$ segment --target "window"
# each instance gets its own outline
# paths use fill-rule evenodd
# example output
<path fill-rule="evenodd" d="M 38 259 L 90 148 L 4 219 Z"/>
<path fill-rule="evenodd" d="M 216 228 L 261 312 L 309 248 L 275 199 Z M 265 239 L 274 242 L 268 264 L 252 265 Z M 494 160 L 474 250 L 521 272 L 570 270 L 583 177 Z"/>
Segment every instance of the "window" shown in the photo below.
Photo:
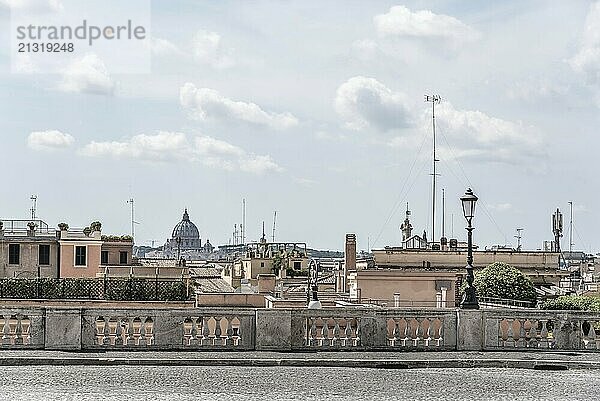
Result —
<path fill-rule="evenodd" d="M 101 251 L 101 264 L 106 265 L 110 264 L 109 263 L 109 255 L 108 251 Z"/>
<path fill-rule="evenodd" d="M 262 261 L 260 267 L 265 267 L 265 263 L 263 262 Z"/>
<path fill-rule="evenodd" d="M 86 254 L 86 250 L 87 250 L 85 246 L 76 246 L 75 249 L 75 266 L 86 266 L 87 262 Z"/>
<path fill-rule="evenodd" d="M 127 264 L 128 262 L 128 252 L 126 251 L 120 251 L 120 264 Z"/>
<path fill-rule="evenodd" d="M 294 269 L 297 270 L 301 270 L 301 262 L 299 261 L 294 261 Z"/>
<path fill-rule="evenodd" d="M 50 265 L 50 245 L 39 245 L 38 252 L 38 261 L 39 265 Z"/>
<path fill-rule="evenodd" d="M 14 265 L 19 265 L 20 263 L 20 244 L 9 244 L 9 264 Z"/>

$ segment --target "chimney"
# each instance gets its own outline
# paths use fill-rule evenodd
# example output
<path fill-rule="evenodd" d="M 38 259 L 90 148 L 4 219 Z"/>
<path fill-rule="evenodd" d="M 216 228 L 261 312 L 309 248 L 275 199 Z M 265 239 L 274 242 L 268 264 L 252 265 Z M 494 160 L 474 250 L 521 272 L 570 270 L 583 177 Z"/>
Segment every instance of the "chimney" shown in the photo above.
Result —
<path fill-rule="evenodd" d="M 346 234 L 345 243 L 344 263 L 343 278 L 343 287 L 345 293 L 347 289 L 347 277 L 349 271 L 356 271 L 356 234 Z"/>

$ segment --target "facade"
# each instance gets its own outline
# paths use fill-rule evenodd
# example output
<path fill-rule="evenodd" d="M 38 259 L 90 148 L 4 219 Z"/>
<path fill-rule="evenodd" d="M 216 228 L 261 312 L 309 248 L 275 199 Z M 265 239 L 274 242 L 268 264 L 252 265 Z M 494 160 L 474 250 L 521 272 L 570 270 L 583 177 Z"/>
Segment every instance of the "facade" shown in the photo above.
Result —
<path fill-rule="evenodd" d="M 59 229 L 50 228 L 46 223 L 40 220 L 1 220 L 0 225 L 0 278 L 40 278 L 95 277 L 102 271 L 101 264 L 108 264 L 131 265 L 133 241 L 130 237 L 102 237 L 101 232 L 101 225 L 97 222 L 93 223 L 87 228 L 79 230 L 75 229 L 69 229 L 67 224 L 61 223 Z"/>
<path fill-rule="evenodd" d="M 46 223 L 40 220 L 0 220 L 0 277 L 9 278 L 58 277 L 60 255 L 58 239 L 58 235 L 55 229 L 50 229 Z"/>
<path fill-rule="evenodd" d="M 264 236 L 259 243 L 253 243 L 247 244 L 245 254 L 233 263 L 232 269 L 224 271 L 225 278 L 233 287 L 239 281 L 248 281 L 251 285 L 256 286 L 258 282 L 259 275 L 275 275 L 279 279 L 284 278 L 288 276 L 288 272 L 294 274 L 302 274 L 308 271 L 309 260 L 305 243 L 267 242 Z"/>

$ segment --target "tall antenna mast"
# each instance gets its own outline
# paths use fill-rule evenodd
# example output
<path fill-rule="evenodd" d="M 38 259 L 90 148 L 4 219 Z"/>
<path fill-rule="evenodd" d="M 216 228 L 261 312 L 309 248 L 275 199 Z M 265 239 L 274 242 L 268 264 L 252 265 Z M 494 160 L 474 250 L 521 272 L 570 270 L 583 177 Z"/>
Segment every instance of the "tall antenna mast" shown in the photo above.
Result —
<path fill-rule="evenodd" d="M 277 211 L 274 211 L 273 223 L 272 234 L 272 242 L 275 242 L 275 238 L 276 224 Z"/>
<path fill-rule="evenodd" d="M 525 230 L 522 228 L 517 228 L 516 230 L 517 234 L 514 236 L 517 240 L 517 251 L 521 251 L 521 241 L 522 237 L 521 233 Z"/>
<path fill-rule="evenodd" d="M 30 199 L 32 200 L 32 208 L 30 209 L 31 211 L 31 216 L 32 220 L 34 220 L 36 219 L 37 201 L 37 195 L 31 195 Z"/>
<path fill-rule="evenodd" d="M 246 201 L 244 197 L 243 199 L 242 212 L 242 223 L 240 228 L 241 234 L 241 243 L 244 244 L 246 243 L 245 238 L 246 240 Z"/>
<path fill-rule="evenodd" d="M 442 237 L 445 237 L 445 189 L 442 189 Z"/>
<path fill-rule="evenodd" d="M 572 253 L 573 241 L 573 202 L 571 201 L 569 201 L 570 209 L 570 219 L 569 238 L 569 250 L 570 254 Z"/>
<path fill-rule="evenodd" d="M 136 220 L 135 222 L 134 205 L 134 200 L 135 199 L 131 198 L 126 202 L 131 205 L 131 234 L 132 238 L 135 238 L 135 224 L 137 224 Z"/>
<path fill-rule="evenodd" d="M 433 156 L 432 189 L 432 230 L 431 239 L 434 244 L 435 240 L 435 222 L 436 200 L 436 181 L 437 177 L 436 168 L 436 163 L 439 161 L 436 156 L 436 135 L 435 112 L 435 104 L 440 102 L 442 98 L 438 95 L 425 95 L 425 101 L 432 103 L 432 121 L 433 143 Z"/>

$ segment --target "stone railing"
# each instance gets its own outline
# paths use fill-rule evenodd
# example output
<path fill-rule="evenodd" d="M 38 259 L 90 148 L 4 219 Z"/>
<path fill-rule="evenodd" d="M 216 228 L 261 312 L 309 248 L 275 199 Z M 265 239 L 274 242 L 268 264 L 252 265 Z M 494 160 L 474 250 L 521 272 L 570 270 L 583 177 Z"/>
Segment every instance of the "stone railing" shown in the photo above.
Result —
<path fill-rule="evenodd" d="M 254 349 L 254 332 L 255 310 L 233 309 L 194 309 L 159 309 L 137 310 L 130 309 L 112 310 L 89 309 L 83 310 L 81 315 L 82 327 L 81 345 L 83 349 L 125 350 L 130 349 L 178 349 L 183 350 L 208 349 L 232 349 L 245 350 Z"/>
<path fill-rule="evenodd" d="M 595 313 L 572 311 L 567 312 L 528 310 L 497 311 L 484 311 L 484 341 L 483 348 L 490 350 L 502 349 L 525 350 L 563 349 L 582 350 L 600 350 L 600 315 Z"/>
<path fill-rule="evenodd" d="M 398 351 L 483 350 L 600 350 L 600 314 L 593 313 L 523 309 L 488 309 L 472 311 L 450 309 L 368 308 L 326 308 L 319 310 L 297 309 L 189 308 L 124 308 L 120 309 L 47 307 L 43 308 L 0 308 L 1 348 L 9 349 L 100 350 L 241 350 L 304 351 L 377 350 Z"/>

